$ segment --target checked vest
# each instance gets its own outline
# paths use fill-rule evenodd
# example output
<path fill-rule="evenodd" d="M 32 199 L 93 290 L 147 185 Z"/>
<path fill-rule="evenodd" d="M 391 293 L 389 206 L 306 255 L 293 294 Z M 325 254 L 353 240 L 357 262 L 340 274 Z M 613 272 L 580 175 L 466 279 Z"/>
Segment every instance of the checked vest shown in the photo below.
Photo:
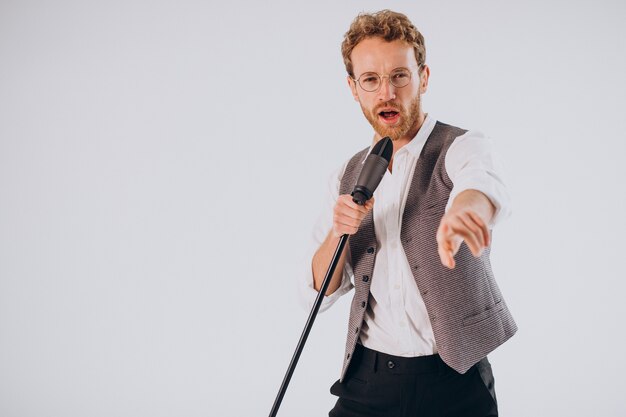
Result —
<path fill-rule="evenodd" d="M 490 248 L 486 248 L 480 257 L 474 257 L 464 241 L 455 257 L 456 265 L 452 270 L 442 265 L 437 250 L 436 233 L 453 185 L 445 170 L 445 155 L 454 140 L 467 131 L 438 122 L 426 142 L 417 161 L 413 177 L 411 181 L 401 225 L 401 241 L 418 288 L 424 301 L 432 326 L 439 354 L 445 363 L 460 373 L 464 373 L 473 365 L 515 334 L 517 328 L 494 278 L 489 258 Z M 357 232 L 349 238 L 352 266 L 354 273 L 355 292 L 351 307 L 344 360 L 340 380 L 344 377 L 354 351 L 370 296 L 370 288 L 377 250 L 377 244 L 372 210 L 361 223 Z M 340 194 L 349 194 L 353 189 L 368 151 L 368 147 L 352 157 L 348 163 L 340 184 Z"/>

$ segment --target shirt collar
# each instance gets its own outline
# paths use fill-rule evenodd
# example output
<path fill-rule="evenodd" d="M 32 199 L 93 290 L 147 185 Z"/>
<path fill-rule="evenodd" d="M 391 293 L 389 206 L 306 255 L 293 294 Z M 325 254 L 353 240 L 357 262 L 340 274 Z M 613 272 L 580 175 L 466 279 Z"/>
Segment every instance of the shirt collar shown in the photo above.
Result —
<path fill-rule="evenodd" d="M 423 146 L 428 138 L 432 132 L 436 123 L 436 119 L 435 119 L 428 114 L 426 114 L 425 120 L 414 138 L 406 145 L 402 148 L 400 150 L 404 149 L 413 156 L 417 158 L 421 152 Z"/>

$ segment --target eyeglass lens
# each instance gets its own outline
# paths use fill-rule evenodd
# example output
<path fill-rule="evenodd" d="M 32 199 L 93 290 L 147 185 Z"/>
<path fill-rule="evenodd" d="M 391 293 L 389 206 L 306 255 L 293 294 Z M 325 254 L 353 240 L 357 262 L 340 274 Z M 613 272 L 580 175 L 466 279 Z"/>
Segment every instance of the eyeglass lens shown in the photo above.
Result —
<path fill-rule="evenodd" d="M 381 82 L 381 78 L 379 74 L 372 72 L 368 72 L 362 74 L 359 78 L 359 83 L 364 90 L 370 92 L 376 91 L 380 88 Z M 409 70 L 401 68 L 393 71 L 388 75 L 391 84 L 397 88 L 407 86 L 411 79 L 411 74 Z"/>

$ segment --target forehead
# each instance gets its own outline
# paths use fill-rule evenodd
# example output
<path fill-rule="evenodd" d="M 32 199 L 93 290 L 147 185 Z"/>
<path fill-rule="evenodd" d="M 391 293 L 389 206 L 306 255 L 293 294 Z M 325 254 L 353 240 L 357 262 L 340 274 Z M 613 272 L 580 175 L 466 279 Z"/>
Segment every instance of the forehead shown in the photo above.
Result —
<path fill-rule="evenodd" d="M 351 54 L 351 58 L 355 77 L 362 73 L 372 71 L 380 73 L 386 73 L 398 67 L 408 67 L 417 65 L 413 47 L 404 41 L 398 40 L 388 42 L 381 38 L 377 37 L 365 39 L 356 45 Z"/>

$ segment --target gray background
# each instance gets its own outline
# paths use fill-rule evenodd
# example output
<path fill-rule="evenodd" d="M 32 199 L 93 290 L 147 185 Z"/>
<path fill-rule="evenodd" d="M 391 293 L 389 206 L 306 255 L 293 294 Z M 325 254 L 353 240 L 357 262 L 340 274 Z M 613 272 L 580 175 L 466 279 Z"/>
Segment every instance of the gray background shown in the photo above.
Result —
<path fill-rule="evenodd" d="M 348 90 L 338 45 L 357 12 L 388 7 L 406 13 L 425 35 L 432 74 L 424 109 L 442 121 L 483 131 L 493 138 L 505 162 L 515 213 L 494 231 L 493 265 L 499 282 L 521 331 L 492 355 L 502 416 L 616 416 L 624 414 L 624 308 L 625 146 L 626 5 L 618 1 L 417 2 L 347 1 L 338 2 L 80 1 L 0 1 L 0 415 L 8 417 L 47 416 L 267 416 L 308 313 L 297 302 L 296 285 L 308 263 L 307 246 L 329 173 L 370 140 L 372 132 Z M 327 391 L 340 372 L 350 295 L 318 318 L 279 416 L 324 416 L 336 400 Z"/>

